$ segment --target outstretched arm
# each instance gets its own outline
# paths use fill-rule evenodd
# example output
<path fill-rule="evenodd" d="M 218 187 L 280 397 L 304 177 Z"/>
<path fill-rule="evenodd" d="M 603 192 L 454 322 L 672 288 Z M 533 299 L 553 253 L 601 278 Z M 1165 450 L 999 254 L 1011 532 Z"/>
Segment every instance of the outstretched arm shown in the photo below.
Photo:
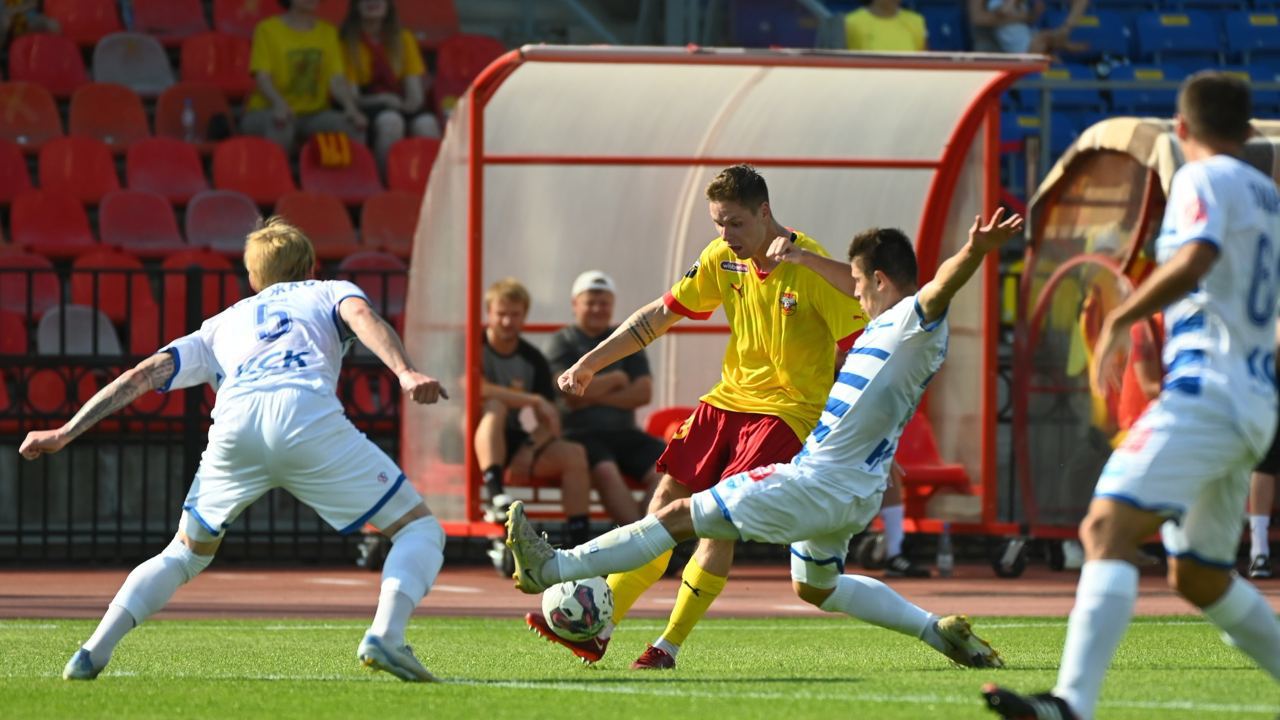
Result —
<path fill-rule="evenodd" d="M 926 322 L 935 321 L 944 315 L 953 297 L 964 286 L 981 264 L 987 254 L 1001 246 L 1023 228 L 1023 218 L 1016 213 L 1001 221 L 1005 210 L 999 207 L 984 225 L 981 216 L 977 216 L 969 231 L 969 240 L 961 250 L 941 264 L 934 278 L 919 290 L 917 300 Z"/>
<path fill-rule="evenodd" d="M 636 311 L 606 339 L 580 359 L 558 378 L 559 389 L 568 394 L 581 395 L 599 370 L 646 347 L 677 323 L 683 317 L 668 308 L 662 298 L 658 298 Z"/>
<path fill-rule="evenodd" d="M 448 399 L 447 393 L 438 381 L 414 369 L 399 338 L 392 327 L 372 309 L 365 299 L 352 296 L 342 301 L 339 306 L 339 314 L 360 341 L 374 353 L 397 377 L 404 393 L 417 403 L 430 404 L 441 398 Z"/>
<path fill-rule="evenodd" d="M 813 271 L 838 290 L 853 298 L 855 294 L 855 284 L 851 274 L 849 262 L 836 260 L 798 247 L 789 236 L 778 236 L 772 243 L 766 254 L 769 259 L 779 262 L 789 262 L 803 266 Z"/>
<path fill-rule="evenodd" d="M 32 460 L 43 454 L 57 452 L 104 418 L 125 407 L 147 392 L 163 387 L 176 372 L 176 364 L 170 352 L 160 352 L 147 358 L 100 390 L 64 425 L 57 429 L 30 432 L 20 446 L 20 452 L 25 459 Z"/>

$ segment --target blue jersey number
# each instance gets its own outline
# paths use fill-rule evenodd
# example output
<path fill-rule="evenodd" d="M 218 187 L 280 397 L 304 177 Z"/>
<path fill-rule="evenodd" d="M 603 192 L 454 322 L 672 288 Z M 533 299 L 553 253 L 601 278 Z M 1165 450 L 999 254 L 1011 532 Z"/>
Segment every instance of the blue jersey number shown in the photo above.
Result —
<path fill-rule="evenodd" d="M 1272 266 L 1276 262 L 1274 249 L 1269 238 L 1264 234 L 1259 237 L 1254 264 L 1254 269 L 1247 300 L 1247 313 L 1251 322 L 1260 327 L 1274 321 L 1276 316 L 1277 286 L 1275 273 L 1280 271 Z"/>
<path fill-rule="evenodd" d="M 290 331 L 292 324 L 291 318 L 287 312 L 279 309 L 269 311 L 266 304 L 257 306 L 257 315 L 258 339 L 270 342 L 277 339 Z"/>

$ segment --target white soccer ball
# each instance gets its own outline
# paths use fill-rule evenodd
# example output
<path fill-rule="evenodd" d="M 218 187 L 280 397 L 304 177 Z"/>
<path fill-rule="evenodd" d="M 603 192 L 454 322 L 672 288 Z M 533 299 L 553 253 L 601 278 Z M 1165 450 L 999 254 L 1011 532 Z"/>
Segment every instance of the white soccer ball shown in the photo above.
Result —
<path fill-rule="evenodd" d="M 547 588 L 542 595 L 542 611 L 547 622 L 555 633 L 565 639 L 573 641 L 585 641 L 596 637 L 611 619 L 613 610 L 613 598 L 611 590 L 603 578 L 597 577 L 582 580 L 565 582 Z"/>

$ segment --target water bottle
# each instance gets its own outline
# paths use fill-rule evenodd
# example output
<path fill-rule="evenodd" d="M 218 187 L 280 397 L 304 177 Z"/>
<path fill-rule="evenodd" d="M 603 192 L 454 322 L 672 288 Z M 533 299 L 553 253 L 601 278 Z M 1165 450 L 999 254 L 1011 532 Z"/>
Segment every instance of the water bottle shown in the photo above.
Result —
<path fill-rule="evenodd" d="M 196 114 L 192 98 L 185 98 L 183 105 L 180 118 L 183 131 L 184 140 L 188 142 L 196 142 Z"/>
<path fill-rule="evenodd" d="M 942 532 L 939 537 L 937 543 L 937 551 L 936 564 L 939 577 L 950 577 L 954 569 L 954 557 L 953 553 L 949 522 L 944 522 Z"/>

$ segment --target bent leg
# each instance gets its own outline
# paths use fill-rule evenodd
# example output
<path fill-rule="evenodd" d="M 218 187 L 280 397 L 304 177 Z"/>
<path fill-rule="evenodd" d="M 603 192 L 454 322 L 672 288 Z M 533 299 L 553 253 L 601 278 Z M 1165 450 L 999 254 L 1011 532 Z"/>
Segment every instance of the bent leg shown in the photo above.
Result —
<path fill-rule="evenodd" d="M 1253 585 L 1224 568 L 1208 566 L 1192 558 L 1171 559 L 1169 571 L 1169 583 L 1182 595 L 1202 609 L 1208 619 L 1224 632 L 1229 642 L 1251 658 L 1275 680 L 1280 681 L 1280 623 L 1267 601 Z"/>
<path fill-rule="evenodd" d="M 725 586 L 732 563 L 736 541 L 731 539 L 701 539 L 693 556 L 684 569 L 675 605 L 666 627 L 654 646 L 674 658 L 694 627 L 703 617 Z"/>
<path fill-rule="evenodd" d="M 369 632 L 397 647 L 405 645 L 405 631 L 412 612 L 430 590 L 443 563 L 444 533 L 438 521 L 431 513 L 425 503 L 421 503 L 381 530 L 392 540 L 392 546 L 384 563 L 378 607 Z"/>
<path fill-rule="evenodd" d="M 660 579 L 667 569 L 671 555 L 670 548 L 644 565 L 633 570 L 610 575 L 607 580 L 614 594 L 614 625 L 622 622 L 635 602 L 642 596 L 645 591 Z M 670 476 L 664 475 L 660 481 L 650 501 L 648 509 L 650 514 L 656 513 L 675 500 L 689 497 L 688 489 Z"/>
<path fill-rule="evenodd" d="M 553 555 L 538 572 L 539 578 L 545 585 L 636 569 L 652 561 L 675 546 L 678 541 L 692 537 L 693 525 L 690 515 L 690 501 L 684 498 L 669 505 L 655 515 L 650 515 L 635 523 L 615 529 L 585 544 L 566 550 L 556 550 Z"/>

